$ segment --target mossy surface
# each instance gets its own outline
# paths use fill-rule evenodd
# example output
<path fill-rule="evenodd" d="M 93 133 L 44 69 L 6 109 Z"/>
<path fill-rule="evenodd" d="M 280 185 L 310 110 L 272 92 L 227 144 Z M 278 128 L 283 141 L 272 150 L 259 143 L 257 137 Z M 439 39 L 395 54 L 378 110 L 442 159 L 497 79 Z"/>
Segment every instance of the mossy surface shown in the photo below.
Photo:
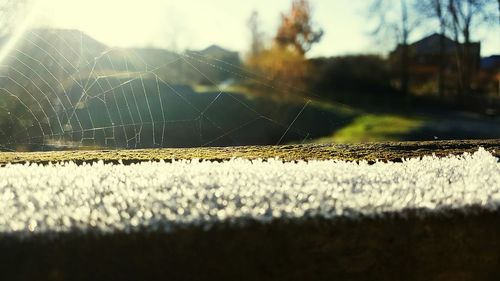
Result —
<path fill-rule="evenodd" d="M 461 154 L 465 152 L 475 152 L 480 147 L 484 148 L 495 156 L 500 158 L 500 138 L 491 140 L 463 140 L 441 141 L 407 142 L 371 143 L 357 144 L 314 144 L 271 146 L 218 147 L 188 148 L 145 149 L 131 150 L 110 150 L 76 151 L 26 152 L 6 152 L 0 153 L 0 166 L 9 163 L 41 163 L 71 161 L 78 163 L 100 161 L 115 163 L 121 160 L 125 164 L 147 161 L 153 161 L 179 159 L 201 159 L 215 161 L 222 161 L 234 158 L 257 159 L 279 158 L 285 161 L 338 159 L 339 160 L 357 161 L 361 160 L 372 161 L 378 160 L 387 161 L 400 161 L 404 158 L 412 158 L 433 155 L 440 157 Z"/>

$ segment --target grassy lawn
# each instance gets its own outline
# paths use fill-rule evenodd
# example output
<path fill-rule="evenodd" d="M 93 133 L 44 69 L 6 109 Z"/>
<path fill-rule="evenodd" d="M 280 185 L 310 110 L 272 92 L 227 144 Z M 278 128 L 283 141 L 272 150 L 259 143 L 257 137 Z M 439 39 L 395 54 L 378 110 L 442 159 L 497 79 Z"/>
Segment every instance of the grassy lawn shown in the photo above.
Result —
<path fill-rule="evenodd" d="M 239 94 L 244 95 L 250 98 L 255 97 L 255 94 L 251 92 L 252 91 L 247 88 L 236 84 L 217 86 L 219 85 L 208 85 L 192 84 L 194 85 L 190 85 L 193 91 L 200 94 L 209 93 L 217 93 L 222 91 L 224 93 L 228 93 Z"/>
<path fill-rule="evenodd" d="M 401 139 L 405 135 L 419 128 L 424 124 L 425 120 L 422 118 L 385 114 L 381 115 L 369 114 L 364 114 L 357 117 L 349 124 L 343 128 L 335 132 L 332 136 L 321 138 L 313 142 L 324 143 L 354 143 L 380 141 L 396 141 Z"/>

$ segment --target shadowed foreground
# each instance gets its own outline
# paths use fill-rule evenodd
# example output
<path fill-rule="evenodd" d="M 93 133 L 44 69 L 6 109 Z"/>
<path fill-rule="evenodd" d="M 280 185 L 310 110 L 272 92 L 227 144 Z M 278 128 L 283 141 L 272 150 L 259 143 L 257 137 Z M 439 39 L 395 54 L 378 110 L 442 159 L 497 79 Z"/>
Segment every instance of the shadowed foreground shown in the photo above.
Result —
<path fill-rule="evenodd" d="M 478 213 L 466 215 L 455 212 L 444 215 L 431 215 L 423 219 L 410 214 L 408 218 L 363 219 L 354 221 L 343 219 L 334 220 L 280 221 L 269 224 L 250 224 L 244 227 L 217 225 L 208 231 L 198 228 L 182 229 L 170 234 L 158 233 L 114 234 L 99 236 L 88 234 L 61 235 L 56 238 L 32 237 L 25 240 L 4 237 L 0 239 L 0 265 L 3 280 L 496 280 L 500 274 L 500 213 Z"/>
<path fill-rule="evenodd" d="M 217 223 L 210 228 L 194 226 L 180 228 L 168 233 L 144 231 L 129 233 L 117 232 L 105 234 L 87 233 L 30 234 L 26 236 L 13 234 L 0 234 L 0 280 L 7 280 L 497 280 L 500 275 L 500 210 L 488 211 L 484 209 L 467 207 L 467 210 L 437 211 L 425 213 L 404 211 L 397 214 L 387 214 L 373 218 L 348 217 L 278 220 L 268 223 L 249 222 L 242 224 Z M 117 162 L 122 158 L 124 163 L 177 158 L 201 158 L 219 161 L 233 157 L 256 158 L 278 157 L 287 160 L 329 159 L 366 160 L 380 159 L 397 161 L 403 158 L 418 157 L 434 153 L 438 156 L 476 151 L 478 147 L 483 147 L 499 158 L 500 140 L 483 141 L 460 141 L 389 143 L 354 145 L 313 145 L 270 147 L 253 147 L 116 151 L 17 153 L 2 153 L 0 162 L 36 162 L 41 163 L 72 160 L 78 162 L 102 160 L 106 162 Z"/>

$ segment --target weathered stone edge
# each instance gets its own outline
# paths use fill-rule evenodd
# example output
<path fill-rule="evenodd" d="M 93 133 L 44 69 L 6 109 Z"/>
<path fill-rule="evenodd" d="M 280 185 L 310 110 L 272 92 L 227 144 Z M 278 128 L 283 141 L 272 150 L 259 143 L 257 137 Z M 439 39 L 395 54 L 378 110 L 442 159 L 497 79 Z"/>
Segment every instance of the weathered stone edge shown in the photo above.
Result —
<path fill-rule="evenodd" d="M 270 146 L 247 146 L 225 147 L 140 149 L 130 150 L 90 150 L 35 152 L 0 152 L 0 166 L 9 163 L 41 163 L 71 161 L 79 163 L 86 162 L 93 162 L 101 160 L 105 162 L 117 162 L 121 160 L 126 164 L 148 161 L 179 159 L 192 159 L 197 158 L 214 161 L 222 161 L 234 158 L 257 159 L 278 158 L 286 161 L 335 159 L 353 161 L 365 160 L 370 161 L 380 160 L 385 161 L 400 161 L 404 158 L 412 158 L 433 155 L 440 157 L 446 156 L 451 154 L 456 155 L 466 152 L 471 153 L 482 147 L 497 157 L 500 157 L 500 139 L 493 139 L 489 140 L 462 140 L 440 141 L 400 142 L 351 144 L 313 144 Z"/>
<path fill-rule="evenodd" d="M 500 139 L 493 139 L 489 140 L 462 140 L 440 141 L 398 142 L 351 144 L 315 144 L 268 146 L 209 147 L 195 148 L 173 148 L 151 149 L 119 150 L 68 151 L 32 152 L 0 152 L 0 166 L 9 163 L 42 163 L 72 161 L 79 163 L 101 161 L 114 163 L 120 160 L 126 164 L 148 161 L 153 161 L 179 159 L 201 159 L 215 161 L 222 161 L 234 158 L 257 159 L 279 158 L 285 161 L 338 159 L 339 160 L 357 161 L 361 160 L 372 161 L 378 160 L 385 161 L 400 161 L 404 158 L 416 158 L 429 155 L 435 155 L 439 157 L 462 154 L 466 152 L 471 153 L 477 151 L 480 146 L 492 153 L 496 157 L 500 157 Z"/>

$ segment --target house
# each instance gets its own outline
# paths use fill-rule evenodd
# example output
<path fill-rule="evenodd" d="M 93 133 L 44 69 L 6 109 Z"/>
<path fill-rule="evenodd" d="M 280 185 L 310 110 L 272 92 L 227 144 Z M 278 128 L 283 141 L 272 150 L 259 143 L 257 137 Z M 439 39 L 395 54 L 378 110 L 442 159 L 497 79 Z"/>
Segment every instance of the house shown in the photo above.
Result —
<path fill-rule="evenodd" d="M 409 62 L 410 68 L 429 67 L 434 68 L 439 67 L 441 57 L 440 46 L 441 39 L 443 39 L 444 47 L 444 61 L 447 68 L 454 67 L 456 68 L 458 54 L 465 51 L 466 44 L 462 43 L 458 43 L 448 37 L 435 33 L 408 45 L 409 55 Z M 472 42 L 468 44 L 469 62 L 473 71 L 479 71 L 481 60 L 480 52 L 481 46 L 480 42 Z M 402 49 L 402 45 L 400 43 L 395 50 L 391 52 L 389 56 L 392 61 L 399 61 Z"/>
<path fill-rule="evenodd" d="M 198 53 L 202 54 L 208 57 L 217 58 L 221 59 L 222 58 L 232 61 L 238 61 L 239 59 L 239 53 L 237 52 L 228 50 L 217 45 L 212 45 L 202 50 L 198 51 Z"/>
<path fill-rule="evenodd" d="M 446 87 L 450 95 L 454 91 L 458 73 L 464 70 L 464 65 L 468 65 L 468 70 L 471 77 L 475 77 L 480 70 L 481 60 L 480 52 L 481 46 L 480 42 L 473 42 L 466 44 L 457 42 L 445 36 L 435 33 L 413 43 L 408 46 L 408 69 L 410 77 L 410 87 L 413 92 L 419 94 L 436 94 L 441 62 L 443 62 L 445 79 L 448 84 Z M 389 61 L 394 72 L 399 72 L 401 69 L 401 60 L 403 47 L 400 43 L 396 49 L 389 54 Z M 441 40 L 443 40 L 444 50 L 444 56 L 441 55 Z"/>
<path fill-rule="evenodd" d="M 485 57 L 481 59 L 479 81 L 490 95 L 495 97 L 500 98 L 500 55 L 490 55 L 492 56 Z"/>
<path fill-rule="evenodd" d="M 186 59 L 189 63 L 192 69 L 190 75 L 192 80 L 199 84 L 203 84 L 212 85 L 220 83 L 229 79 L 237 79 L 240 77 L 237 75 L 240 71 L 242 63 L 238 52 L 228 50 L 217 45 L 212 45 L 200 51 L 186 50 L 185 55 Z"/>

